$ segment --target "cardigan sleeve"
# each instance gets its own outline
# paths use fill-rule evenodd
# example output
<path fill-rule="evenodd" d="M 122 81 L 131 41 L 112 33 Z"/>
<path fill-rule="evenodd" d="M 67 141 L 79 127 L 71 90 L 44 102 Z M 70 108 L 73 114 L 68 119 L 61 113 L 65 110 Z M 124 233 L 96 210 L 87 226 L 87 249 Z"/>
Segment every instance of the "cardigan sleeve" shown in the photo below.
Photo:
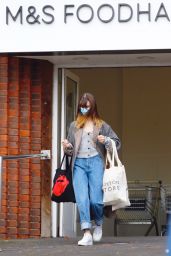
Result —
<path fill-rule="evenodd" d="M 117 150 L 121 147 L 121 142 L 117 135 L 116 134 L 111 127 L 111 126 L 105 123 L 104 122 L 103 130 L 102 128 L 102 133 L 105 137 L 105 148 L 111 152 L 112 152 L 112 144 L 110 140 L 111 139 L 115 141 Z"/>

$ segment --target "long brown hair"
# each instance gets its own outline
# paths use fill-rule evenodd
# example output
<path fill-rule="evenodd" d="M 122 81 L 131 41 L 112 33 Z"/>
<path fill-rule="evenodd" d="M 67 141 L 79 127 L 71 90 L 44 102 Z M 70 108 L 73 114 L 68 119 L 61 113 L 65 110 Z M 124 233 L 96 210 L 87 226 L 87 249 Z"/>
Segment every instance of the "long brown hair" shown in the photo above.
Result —
<path fill-rule="evenodd" d="M 94 124 L 95 125 L 100 128 L 103 122 L 103 121 L 100 117 L 98 113 L 97 106 L 95 98 L 92 94 L 88 93 L 84 93 L 80 98 L 77 109 L 76 122 L 76 127 L 78 128 L 82 128 L 86 122 L 87 120 L 87 119 L 91 118 Z M 86 115 L 82 115 L 80 112 L 80 108 L 83 107 L 87 107 L 87 102 L 89 101 L 90 103 L 90 109 Z"/>

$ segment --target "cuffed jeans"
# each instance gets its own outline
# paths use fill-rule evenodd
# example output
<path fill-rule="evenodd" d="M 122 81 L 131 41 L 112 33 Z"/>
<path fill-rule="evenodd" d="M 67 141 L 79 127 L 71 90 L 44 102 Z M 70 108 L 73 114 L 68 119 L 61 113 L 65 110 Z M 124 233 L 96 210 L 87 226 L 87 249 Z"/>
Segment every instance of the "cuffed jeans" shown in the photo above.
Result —
<path fill-rule="evenodd" d="M 102 183 L 103 179 L 104 167 L 103 161 L 99 155 L 88 158 L 76 158 L 74 165 L 73 176 L 73 183 L 76 200 L 80 217 L 81 230 L 86 229 L 91 229 L 91 219 L 90 208 L 96 225 L 101 225 L 103 222 L 103 196 Z"/>

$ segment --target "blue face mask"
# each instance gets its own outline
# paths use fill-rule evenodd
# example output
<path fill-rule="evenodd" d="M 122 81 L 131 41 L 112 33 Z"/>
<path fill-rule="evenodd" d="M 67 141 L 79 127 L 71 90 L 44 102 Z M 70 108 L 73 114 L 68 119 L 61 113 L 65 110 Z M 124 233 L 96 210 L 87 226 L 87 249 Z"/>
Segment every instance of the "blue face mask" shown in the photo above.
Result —
<path fill-rule="evenodd" d="M 82 115 L 86 115 L 90 108 L 88 107 L 89 108 L 85 108 L 81 107 L 80 109 L 80 113 L 81 111 Z"/>

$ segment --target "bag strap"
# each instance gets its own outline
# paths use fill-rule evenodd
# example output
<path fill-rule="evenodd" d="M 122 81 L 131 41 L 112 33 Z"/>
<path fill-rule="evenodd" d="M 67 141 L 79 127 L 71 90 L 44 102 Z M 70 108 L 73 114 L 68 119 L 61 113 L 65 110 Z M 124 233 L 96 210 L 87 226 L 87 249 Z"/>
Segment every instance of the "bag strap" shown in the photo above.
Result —
<path fill-rule="evenodd" d="M 69 162 L 69 156 L 66 154 L 64 154 L 64 155 L 61 162 L 60 167 L 61 170 L 65 157 L 66 159 L 66 170 L 67 170 L 71 169 L 72 157 L 71 158 Z"/>
<path fill-rule="evenodd" d="M 116 166 L 122 166 L 122 164 L 119 158 L 115 142 L 114 140 L 110 139 L 110 140 L 112 144 L 112 157 L 108 150 L 107 151 L 106 164 L 107 166 L 107 161 L 109 162 L 110 166 L 110 167 L 115 166 L 115 159 L 116 161 Z"/>
<path fill-rule="evenodd" d="M 60 170 L 61 169 L 66 155 L 65 153 L 64 155 L 61 162 L 60 166 Z"/>
<path fill-rule="evenodd" d="M 71 169 L 72 157 L 71 158 L 69 162 L 69 157 L 70 156 L 66 155 L 66 170 L 67 170 Z"/>

